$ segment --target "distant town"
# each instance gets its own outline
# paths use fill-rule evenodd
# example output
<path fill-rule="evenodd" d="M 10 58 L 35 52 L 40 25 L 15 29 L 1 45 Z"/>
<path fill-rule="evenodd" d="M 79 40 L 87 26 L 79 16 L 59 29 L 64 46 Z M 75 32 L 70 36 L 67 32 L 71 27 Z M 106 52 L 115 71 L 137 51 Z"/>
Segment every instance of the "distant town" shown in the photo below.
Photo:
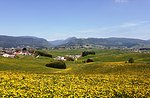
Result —
<path fill-rule="evenodd" d="M 36 50 L 38 50 L 37 48 L 31 47 L 27 46 L 29 47 L 19 47 L 19 46 L 16 48 L 6 48 L 0 47 L 0 56 L 10 58 L 16 58 L 18 54 L 19 55 L 25 55 L 23 56 L 31 55 L 37 57 L 38 57 L 40 56 L 36 54 Z M 136 52 L 141 53 L 148 54 L 150 53 L 149 49 L 150 51 L 150 48 L 123 48 L 113 47 L 109 48 L 103 47 L 93 47 L 88 45 L 83 47 L 78 47 L 76 46 L 68 48 L 69 47 L 63 47 L 47 48 L 42 48 L 45 50 L 61 50 L 65 49 L 63 50 L 67 49 L 65 50 L 69 49 L 67 50 L 74 49 L 95 49 L 93 48 L 100 49 L 112 50 L 114 49 L 127 51 L 132 52 Z M 79 54 L 73 56 L 73 55 L 66 54 L 66 57 L 70 57 L 74 59 L 76 59 L 82 56 Z M 57 57 L 53 59 L 57 60 L 61 60 L 65 61 L 66 59 L 64 57 L 58 56 Z"/>

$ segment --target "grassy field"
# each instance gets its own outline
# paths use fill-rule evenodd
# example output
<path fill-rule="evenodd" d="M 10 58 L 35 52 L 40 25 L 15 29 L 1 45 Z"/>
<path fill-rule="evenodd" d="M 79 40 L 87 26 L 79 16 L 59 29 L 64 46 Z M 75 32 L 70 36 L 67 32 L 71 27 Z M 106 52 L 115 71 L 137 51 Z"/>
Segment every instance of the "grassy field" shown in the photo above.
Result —
<path fill-rule="evenodd" d="M 118 50 L 101 50 L 96 49 L 88 51 L 95 51 L 97 55 L 87 55 L 89 56 L 79 58 L 77 61 L 66 61 L 67 69 L 61 69 L 49 68 L 44 65 L 48 63 L 54 61 L 53 58 L 43 57 L 36 58 L 32 56 L 19 56 L 19 58 L 11 59 L 13 58 L 6 58 L 0 57 L 0 97 L 6 98 L 13 97 L 30 97 L 49 98 L 53 97 L 58 98 L 64 97 L 63 98 L 69 97 L 73 98 L 80 97 L 96 97 L 100 98 L 105 97 L 120 98 L 124 97 L 125 98 L 146 98 L 150 97 L 150 54 L 136 53 Z M 60 56 L 70 55 L 81 54 L 81 52 L 87 50 L 50 50 L 49 53 L 53 55 L 53 57 Z M 131 57 L 135 59 L 135 63 L 124 63 Z M 89 58 L 90 58 L 94 60 L 94 62 L 88 63 L 82 63 Z"/>

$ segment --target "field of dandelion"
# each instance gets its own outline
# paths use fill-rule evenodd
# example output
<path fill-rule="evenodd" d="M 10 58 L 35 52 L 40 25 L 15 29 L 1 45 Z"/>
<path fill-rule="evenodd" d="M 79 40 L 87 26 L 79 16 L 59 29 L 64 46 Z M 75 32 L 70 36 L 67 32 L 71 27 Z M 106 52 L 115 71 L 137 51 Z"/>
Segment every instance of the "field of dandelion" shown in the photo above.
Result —
<path fill-rule="evenodd" d="M 44 65 L 53 61 L 53 58 L 42 57 L 36 58 L 32 56 L 22 56 L 16 59 L 0 57 L 0 97 L 5 98 L 16 97 L 20 98 L 21 97 L 29 97 L 50 98 L 55 97 L 53 98 L 70 97 L 72 98 L 77 97 L 89 97 L 96 98 L 94 97 L 102 98 L 106 97 L 119 98 L 125 97 L 126 98 L 146 98 L 150 97 L 150 58 L 150 54 L 137 53 L 125 51 L 115 50 L 91 50 L 96 52 L 96 55 L 87 55 L 89 56 L 79 58 L 77 61 L 66 61 L 67 69 L 61 69 L 49 68 Z M 59 55 L 61 56 L 68 55 L 81 54 L 82 50 L 50 50 L 52 51 L 47 51 L 55 57 Z M 124 63 L 131 57 L 135 59 L 135 63 Z M 90 63 L 85 63 L 81 62 L 89 58 L 95 61 Z"/>
<path fill-rule="evenodd" d="M 72 74 L 40 74 L 34 73 L 14 72 L 0 72 L 1 77 L 0 78 L 0 97 L 5 98 L 15 97 L 16 98 L 24 97 L 45 98 L 61 98 L 61 97 L 65 98 L 84 97 L 90 97 L 94 98 L 97 97 L 102 98 L 106 97 L 106 98 L 110 97 L 115 98 L 123 98 L 121 97 L 128 98 L 146 98 L 150 97 L 150 74 L 142 74 L 140 73 L 136 75 L 122 74 L 118 75 L 106 74 L 82 74 L 78 75 Z"/>

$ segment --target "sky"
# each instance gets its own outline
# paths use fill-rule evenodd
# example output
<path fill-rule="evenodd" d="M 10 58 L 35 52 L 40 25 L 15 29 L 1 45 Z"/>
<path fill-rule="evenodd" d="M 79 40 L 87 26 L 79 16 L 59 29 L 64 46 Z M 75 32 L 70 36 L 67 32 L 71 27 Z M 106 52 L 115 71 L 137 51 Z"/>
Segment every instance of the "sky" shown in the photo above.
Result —
<path fill-rule="evenodd" d="M 46 39 L 52 41 L 52 40 L 65 39 L 69 37 L 88 38 L 102 38 L 115 37 L 134 38 L 143 39 L 145 40 L 150 39 L 150 0 L 0 0 L 0 35 L 19 36 L 34 36 Z"/>

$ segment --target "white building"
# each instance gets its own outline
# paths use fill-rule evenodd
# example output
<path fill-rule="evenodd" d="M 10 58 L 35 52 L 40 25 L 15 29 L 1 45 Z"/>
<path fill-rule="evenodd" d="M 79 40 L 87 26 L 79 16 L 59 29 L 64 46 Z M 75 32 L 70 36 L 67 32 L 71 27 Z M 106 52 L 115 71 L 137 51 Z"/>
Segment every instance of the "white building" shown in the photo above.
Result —
<path fill-rule="evenodd" d="M 5 54 L 1 55 L 4 57 L 15 58 L 15 55 Z"/>

